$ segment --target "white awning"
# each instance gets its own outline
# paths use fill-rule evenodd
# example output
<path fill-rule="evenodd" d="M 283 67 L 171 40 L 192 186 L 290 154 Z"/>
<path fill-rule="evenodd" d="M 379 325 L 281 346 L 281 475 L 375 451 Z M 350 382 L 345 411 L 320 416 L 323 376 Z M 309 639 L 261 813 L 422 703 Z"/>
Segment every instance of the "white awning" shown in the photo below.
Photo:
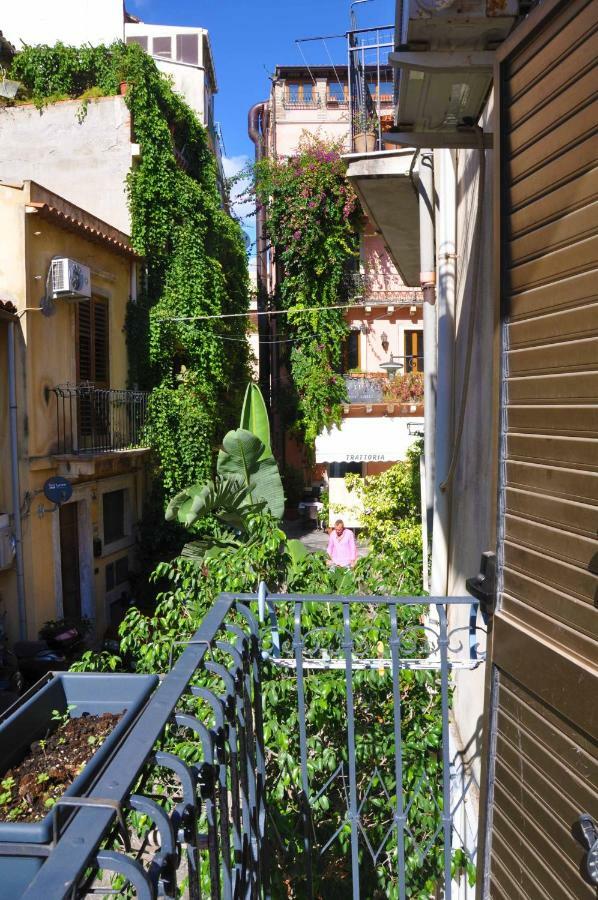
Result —
<path fill-rule="evenodd" d="M 324 431 L 315 439 L 316 463 L 347 462 L 394 462 L 405 459 L 407 450 L 418 436 L 412 432 L 423 431 L 423 417 L 369 417 L 344 419 L 340 428 L 335 426 L 329 431 Z"/>

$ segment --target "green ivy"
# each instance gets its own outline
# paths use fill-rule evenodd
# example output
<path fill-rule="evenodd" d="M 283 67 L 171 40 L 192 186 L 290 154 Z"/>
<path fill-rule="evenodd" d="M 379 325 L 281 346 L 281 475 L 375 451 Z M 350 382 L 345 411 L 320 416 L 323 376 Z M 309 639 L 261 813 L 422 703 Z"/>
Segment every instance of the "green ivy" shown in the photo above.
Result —
<path fill-rule="evenodd" d="M 131 113 L 135 140 L 140 146 L 140 159 L 128 176 L 132 245 L 146 261 L 138 300 L 128 305 L 127 336 L 131 384 L 151 391 L 147 436 L 155 458 L 154 488 L 163 499 L 187 485 L 210 476 L 215 446 L 238 418 L 243 389 L 248 378 L 247 318 L 243 315 L 233 318 L 196 321 L 179 321 L 193 316 L 248 312 L 247 257 L 241 227 L 224 209 L 209 134 L 152 60 L 138 45 L 117 43 L 110 46 L 75 48 L 62 45 L 27 47 L 14 58 L 11 75 L 23 83 L 25 92 L 40 108 L 57 94 L 75 97 L 118 93 L 121 82 L 128 84 L 125 99 Z"/>
<path fill-rule="evenodd" d="M 350 292 L 349 274 L 355 267 L 359 246 L 359 233 L 362 216 L 356 196 L 346 177 L 346 166 L 341 157 L 342 146 L 312 137 L 303 138 L 296 155 L 290 158 L 267 158 L 256 166 L 256 194 L 267 209 L 267 230 L 281 274 L 280 301 L 282 308 L 298 312 L 287 315 L 287 332 L 294 345 L 291 354 L 291 374 L 298 397 L 298 425 L 303 432 L 307 446 L 312 446 L 317 436 L 323 429 L 340 423 L 346 392 L 341 370 L 343 342 L 348 333 L 343 310 L 327 308 L 345 304 Z"/>

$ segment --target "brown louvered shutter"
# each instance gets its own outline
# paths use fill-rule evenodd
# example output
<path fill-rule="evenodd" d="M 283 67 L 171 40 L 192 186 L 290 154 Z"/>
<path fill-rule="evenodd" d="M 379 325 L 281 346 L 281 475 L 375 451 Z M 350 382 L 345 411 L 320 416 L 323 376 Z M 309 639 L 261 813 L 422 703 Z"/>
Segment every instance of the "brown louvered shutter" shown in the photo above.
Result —
<path fill-rule="evenodd" d="M 577 825 L 580 813 L 590 813 L 598 820 L 598 448 L 598 213 L 596 203 L 598 152 L 595 63 L 598 51 L 598 0 L 544 0 L 498 51 L 498 119 L 495 130 L 498 263 L 503 339 L 497 609 L 493 619 L 490 661 L 490 729 L 482 843 L 483 877 L 479 879 L 478 896 L 484 900 L 595 900 L 596 892 L 585 874 L 585 852 Z"/>
<path fill-rule="evenodd" d="M 102 298 L 93 297 L 89 300 L 80 301 L 77 305 L 77 340 L 78 362 L 78 382 L 88 381 L 99 387 L 109 387 L 109 324 L 108 301 Z"/>
<path fill-rule="evenodd" d="M 108 306 L 107 301 L 94 298 L 93 303 L 93 337 L 94 351 L 93 355 L 94 365 L 94 383 L 98 386 L 109 387 L 109 343 L 108 320 Z"/>

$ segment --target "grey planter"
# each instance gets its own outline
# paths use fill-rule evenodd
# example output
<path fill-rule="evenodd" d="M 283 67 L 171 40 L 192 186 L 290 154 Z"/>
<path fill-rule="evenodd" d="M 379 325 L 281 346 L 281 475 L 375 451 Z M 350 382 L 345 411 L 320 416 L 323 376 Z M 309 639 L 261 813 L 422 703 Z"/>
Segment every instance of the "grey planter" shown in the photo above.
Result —
<path fill-rule="evenodd" d="M 158 681 L 157 676 L 93 673 L 66 673 L 52 673 L 49 681 L 0 725 L 0 777 L 25 756 L 32 742 L 43 738 L 49 728 L 53 710 L 65 712 L 69 705 L 74 705 L 69 715 L 76 717 L 86 713 L 94 714 L 126 712 L 116 727 L 96 752 L 63 796 L 83 796 L 89 791 L 142 708 Z M 2 896 L 18 898 L 42 864 L 44 858 L 41 854 L 22 855 L 27 849 L 26 845 L 47 845 L 52 839 L 53 810 L 50 810 L 43 820 L 33 823 L 0 822 L 0 892 Z M 15 854 L 14 844 L 21 845 Z"/>

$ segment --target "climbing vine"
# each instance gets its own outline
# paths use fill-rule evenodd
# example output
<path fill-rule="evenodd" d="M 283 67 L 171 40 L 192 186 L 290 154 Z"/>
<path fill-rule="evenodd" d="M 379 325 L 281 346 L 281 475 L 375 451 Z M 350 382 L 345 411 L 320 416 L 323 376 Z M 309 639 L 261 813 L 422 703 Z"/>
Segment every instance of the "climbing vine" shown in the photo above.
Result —
<path fill-rule="evenodd" d="M 140 46 L 116 43 L 108 47 L 85 48 L 36 46 L 25 48 L 13 61 L 11 76 L 23 83 L 25 94 L 40 107 L 58 97 L 93 97 L 118 93 L 121 84 L 126 83 L 125 101 L 130 109 L 135 141 L 140 145 L 140 160 L 129 173 L 128 184 L 132 245 L 146 262 L 138 301 L 128 304 L 127 331 L 131 384 L 150 391 L 148 437 L 156 458 L 155 488 L 167 499 L 180 488 L 210 475 L 214 447 L 235 420 L 248 371 L 245 317 L 194 321 L 193 317 L 246 312 L 248 307 L 247 259 L 241 228 L 224 209 L 215 160 L 206 129 Z"/>
<path fill-rule="evenodd" d="M 343 402 L 346 398 L 344 382 L 340 374 L 343 342 L 348 333 L 342 310 L 332 308 L 346 302 L 351 287 L 350 272 L 355 269 L 358 254 L 361 213 L 355 193 L 346 178 L 346 167 L 341 156 L 342 148 L 340 144 L 309 136 L 302 139 L 296 155 L 290 158 L 268 158 L 256 165 L 256 194 L 267 209 L 267 230 L 281 274 L 279 300 L 282 307 L 294 311 L 286 317 L 288 334 L 293 344 L 291 355 L 291 373 L 298 396 L 298 423 L 309 446 L 324 428 L 340 422 Z"/>

